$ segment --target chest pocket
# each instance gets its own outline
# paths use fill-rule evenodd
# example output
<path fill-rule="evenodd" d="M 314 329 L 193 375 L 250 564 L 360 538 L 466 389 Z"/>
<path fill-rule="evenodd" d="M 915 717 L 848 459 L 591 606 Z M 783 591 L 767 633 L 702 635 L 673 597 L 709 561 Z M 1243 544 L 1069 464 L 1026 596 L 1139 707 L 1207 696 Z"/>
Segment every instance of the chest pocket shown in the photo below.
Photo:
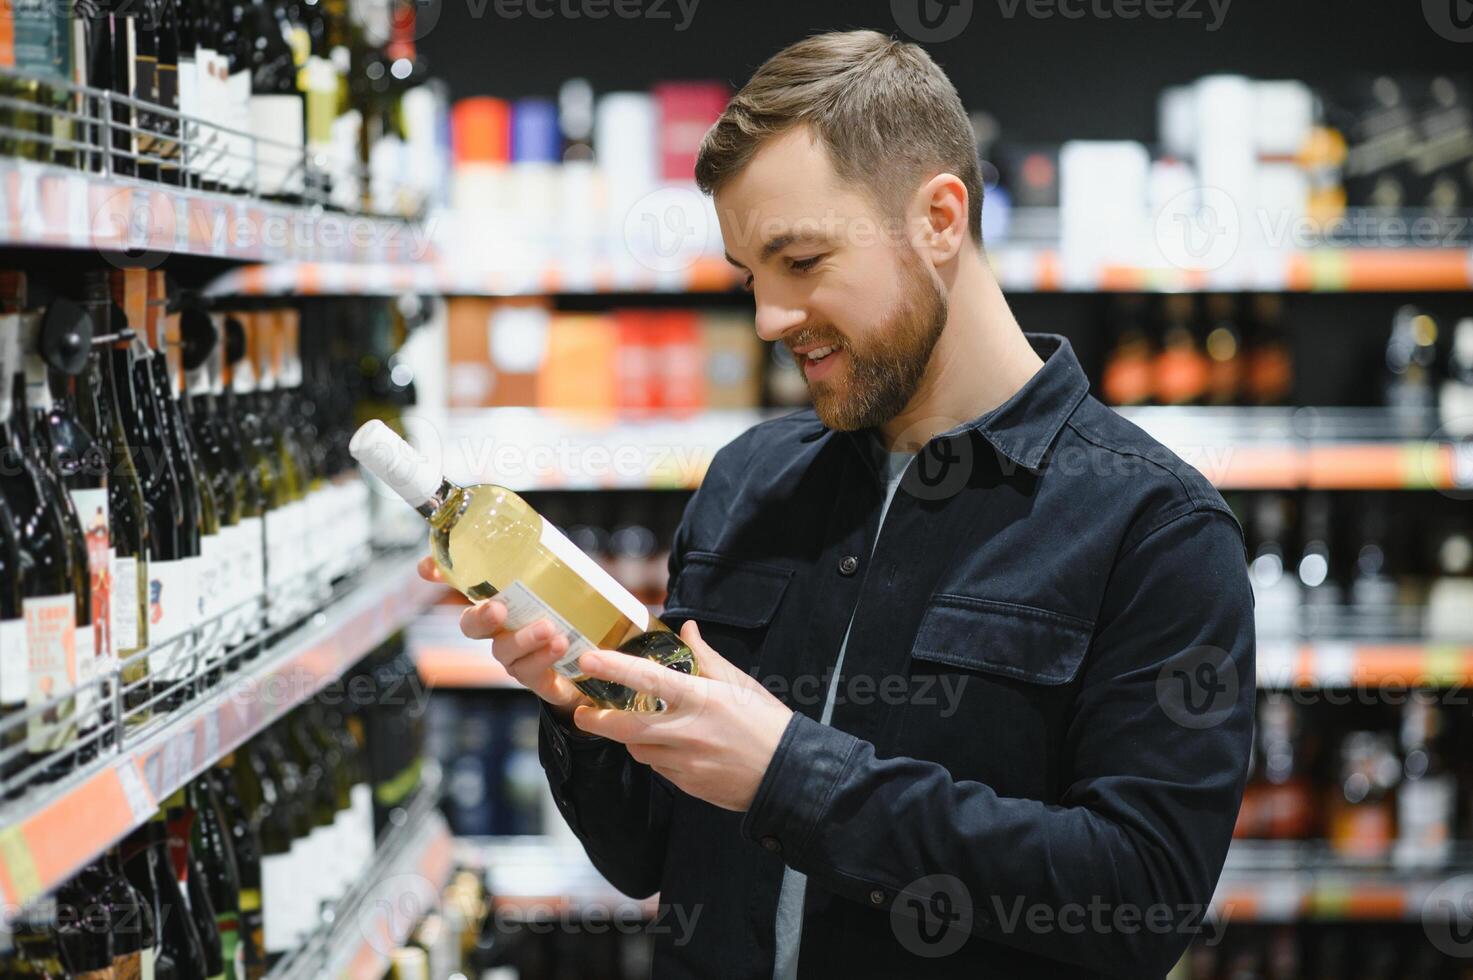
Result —
<path fill-rule="evenodd" d="M 705 639 L 729 661 L 745 669 L 755 667 L 769 627 L 780 606 L 793 574 L 791 569 L 770 563 L 735 559 L 709 552 L 692 551 L 686 554 L 684 564 L 673 586 L 661 619 L 676 631 L 688 619 L 696 620 Z"/>
<path fill-rule="evenodd" d="M 912 704 L 906 705 L 897 736 L 900 753 L 943 763 L 957 779 L 981 779 L 1002 794 L 1047 799 L 1058 774 L 1057 763 L 1073 700 L 1073 684 L 1085 659 L 1094 627 L 1089 621 L 1024 604 L 950 594 L 933 595 L 917 631 L 910 657 Z M 929 683 L 932 697 L 920 697 Z"/>

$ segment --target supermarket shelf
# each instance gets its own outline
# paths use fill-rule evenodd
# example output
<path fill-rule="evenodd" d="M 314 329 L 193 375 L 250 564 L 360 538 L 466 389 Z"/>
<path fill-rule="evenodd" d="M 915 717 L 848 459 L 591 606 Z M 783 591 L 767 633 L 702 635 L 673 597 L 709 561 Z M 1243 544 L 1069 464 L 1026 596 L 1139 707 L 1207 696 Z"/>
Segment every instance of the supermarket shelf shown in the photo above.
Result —
<path fill-rule="evenodd" d="M 1224 921 L 1432 921 L 1468 907 L 1460 903 L 1473 898 L 1473 855 L 1466 844 L 1453 849 L 1450 859 L 1431 866 L 1399 867 L 1392 861 L 1352 861 L 1334 855 L 1321 843 L 1290 843 L 1234 840 L 1209 913 Z M 658 895 L 642 900 L 627 898 L 607 883 L 580 849 L 538 836 L 458 839 L 454 842 L 457 865 L 482 870 L 498 907 L 530 918 L 572 914 L 595 908 L 602 916 L 654 915 L 658 909 Z"/>
<path fill-rule="evenodd" d="M 413 221 L 333 212 L 317 207 L 299 207 L 258 199 L 189 190 L 117 176 L 108 176 L 12 158 L 0 159 L 0 246 L 72 248 L 127 254 L 133 262 L 154 265 L 171 254 L 250 262 L 406 263 L 428 260 L 433 254 L 426 227 Z"/>
<path fill-rule="evenodd" d="M 1263 255 L 1246 269 L 1217 270 L 1106 264 L 1081 273 L 1068 271 L 1058 249 L 1005 244 L 988 250 L 988 258 L 1003 287 L 1014 292 L 1194 292 L 1215 290 L 1293 292 L 1432 292 L 1473 290 L 1473 250 L 1462 248 L 1421 248 L 1387 249 L 1328 247 Z M 683 268 L 656 269 L 619 257 L 576 259 L 557 249 L 552 256 L 536 253 L 509 257 L 495 265 L 450 262 L 345 266 L 335 256 L 316 256 L 290 265 L 234 270 L 214 282 L 208 291 L 216 295 L 390 295 L 411 290 L 442 295 L 489 296 L 625 293 L 719 293 L 737 289 L 741 280 L 721 256 L 702 256 Z"/>
<path fill-rule="evenodd" d="M 548 411 L 532 408 L 497 408 L 453 412 L 442 441 L 444 473 L 457 482 L 495 482 L 515 490 L 692 489 L 699 484 L 717 450 L 757 423 L 783 413 L 756 409 L 702 412 L 685 418 L 663 417 L 640 421 L 581 413 Z"/>
<path fill-rule="evenodd" d="M 100 758 L 58 782 L 38 787 L 0 810 L 0 922 L 19 905 L 58 887 L 89 861 L 147 820 L 160 802 L 214 762 L 333 681 L 387 637 L 404 626 L 443 591 L 416 575 L 416 556 L 398 555 L 381 557 L 362 570 L 351 587 L 284 640 L 270 647 L 208 698 L 158 722 L 120 752 Z"/>
<path fill-rule="evenodd" d="M 1303 250 L 1266 252 L 1247 262 L 1220 269 L 1114 264 L 1102 264 L 1082 271 L 1069 269 L 1059 251 L 1053 248 L 1004 245 L 987 251 L 1002 288 L 1018 292 L 1174 292 L 1233 291 L 1308 292 L 1464 291 L 1473 288 L 1473 249 L 1452 247 L 1430 248 L 1364 248 L 1328 246 Z"/>
<path fill-rule="evenodd" d="M 454 869 L 452 837 L 436 806 L 440 781 L 437 765 L 427 763 L 423 782 L 413 803 L 401 813 L 402 819 L 385 834 L 372 865 L 366 869 L 358 885 L 338 904 L 329 922 L 267 975 L 269 980 L 321 980 L 328 977 L 349 980 L 382 977 L 388 965 L 391 951 L 403 944 L 422 916 L 436 907 Z"/>
<path fill-rule="evenodd" d="M 1325 488 L 1351 490 L 1402 489 L 1473 490 L 1473 442 L 1446 437 L 1433 416 L 1397 416 L 1380 409 L 1136 408 L 1120 412 L 1224 490 Z M 531 408 L 494 408 L 455 411 L 442 443 L 446 473 L 456 480 L 494 480 L 517 490 L 648 488 L 690 489 L 698 485 L 716 451 L 753 425 L 790 410 L 729 410 L 704 412 L 683 418 L 665 417 L 641 421 Z"/>
<path fill-rule="evenodd" d="M 605 880 L 576 843 L 554 841 L 540 835 L 515 837 L 465 837 L 454 840 L 455 865 L 482 872 L 496 907 L 509 913 L 534 918 L 577 913 L 581 910 L 596 910 L 603 918 L 649 918 L 658 912 L 658 895 L 636 900 L 621 893 Z"/>
<path fill-rule="evenodd" d="M 1257 649 L 1256 679 L 1259 689 L 1320 688 L 1450 688 L 1473 684 L 1473 643 L 1463 645 L 1419 643 L 1355 643 L 1347 641 L 1281 642 L 1260 638 Z M 425 683 L 433 688 L 495 689 L 520 687 L 482 644 L 458 643 L 414 645 L 414 657 Z"/>
<path fill-rule="evenodd" d="M 1467 916 L 1468 901 L 1473 901 L 1473 865 L 1466 845 L 1455 847 L 1449 860 L 1418 868 L 1390 860 L 1357 862 L 1331 856 L 1321 844 L 1282 844 L 1254 841 L 1234 841 L 1212 905 L 1213 914 L 1225 921 L 1291 922 L 1305 920 L 1336 921 L 1422 921 L 1426 923 L 1456 915 Z"/>
<path fill-rule="evenodd" d="M 356 265 L 339 262 L 300 262 L 267 266 L 251 266 L 226 272 L 207 287 L 206 293 L 213 296 L 392 296 L 408 292 L 448 296 L 477 296 L 500 297 L 561 294 L 648 293 L 718 293 L 733 290 L 740 284 L 734 269 L 721 258 L 701 258 L 688 267 L 670 271 L 659 271 L 632 261 L 551 259 L 544 261 L 509 262 L 493 267 L 440 263 Z"/>

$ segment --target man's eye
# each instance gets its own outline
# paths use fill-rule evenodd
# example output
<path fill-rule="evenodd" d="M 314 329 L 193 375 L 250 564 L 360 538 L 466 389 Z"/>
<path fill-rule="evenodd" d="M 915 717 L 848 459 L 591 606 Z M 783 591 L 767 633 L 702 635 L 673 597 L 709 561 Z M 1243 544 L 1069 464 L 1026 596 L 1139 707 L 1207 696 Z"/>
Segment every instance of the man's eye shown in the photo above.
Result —
<path fill-rule="evenodd" d="M 811 271 L 820 261 L 824 257 L 820 255 L 802 259 L 795 259 L 790 261 L 790 267 L 793 271 L 802 272 Z"/>

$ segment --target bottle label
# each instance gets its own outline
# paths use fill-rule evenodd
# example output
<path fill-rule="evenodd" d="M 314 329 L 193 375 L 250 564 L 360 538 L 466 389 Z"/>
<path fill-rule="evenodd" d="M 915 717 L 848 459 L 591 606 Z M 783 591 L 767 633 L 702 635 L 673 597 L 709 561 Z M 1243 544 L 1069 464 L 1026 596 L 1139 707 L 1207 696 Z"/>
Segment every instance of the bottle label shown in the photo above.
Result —
<path fill-rule="evenodd" d="M 332 125 L 336 116 L 338 83 L 336 71 L 331 61 L 320 56 L 310 56 L 305 67 L 307 83 L 307 127 L 306 134 L 308 146 L 315 156 L 328 154 L 331 149 Z"/>
<path fill-rule="evenodd" d="M 352 828 L 353 852 L 355 858 L 350 864 L 352 871 L 356 874 L 367 868 L 372 861 L 376 846 L 374 827 L 372 788 L 366 783 L 358 783 L 351 788 L 350 795 L 349 821 Z"/>
<path fill-rule="evenodd" d="M 188 649 L 181 639 L 195 626 L 198 603 L 194 558 L 167 561 L 155 560 L 149 563 L 149 616 L 150 646 L 157 651 L 149 656 L 149 670 L 156 677 L 170 681 L 179 679 L 181 671 L 187 671 Z"/>
<path fill-rule="evenodd" d="M 95 631 L 92 624 L 76 624 L 74 645 L 77 659 L 75 708 L 80 730 L 92 731 L 97 724 L 98 687 L 94 682 L 98 674 L 98 663 L 95 653 Z"/>
<path fill-rule="evenodd" d="M 69 491 L 86 540 L 90 580 L 91 606 L 95 652 L 100 669 L 108 669 L 113 662 L 114 640 L 111 629 L 112 573 L 112 551 L 110 539 L 108 493 L 106 489 L 86 489 Z"/>
<path fill-rule="evenodd" d="M 30 598 L 23 601 L 29 674 L 28 700 L 30 707 L 35 707 L 52 699 L 64 696 L 74 688 L 77 677 L 76 646 L 75 595 L 69 594 Z M 60 716 L 71 714 L 72 706 L 63 705 L 34 716 L 28 723 L 28 750 L 36 754 L 57 748 L 66 741 L 68 724 Z"/>
<path fill-rule="evenodd" d="M 115 656 L 124 657 L 139 649 L 141 642 L 139 631 L 139 609 L 138 560 L 131 556 L 115 555 L 112 574 L 113 594 L 109 603 L 112 640 Z"/>
<path fill-rule="evenodd" d="M 556 632 L 562 634 L 568 642 L 567 652 L 553 664 L 553 669 L 564 677 L 573 678 L 583 676 L 577 664 L 578 657 L 583 653 L 596 649 L 596 645 L 576 630 L 572 625 L 538 597 L 520 581 L 516 581 L 495 596 L 506 604 L 508 612 L 505 629 L 518 630 L 545 616 L 552 624 Z"/>
<path fill-rule="evenodd" d="M 237 913 L 232 911 L 216 916 L 217 929 L 221 943 L 221 957 L 226 969 L 226 975 L 234 980 L 244 980 L 242 969 L 239 929 L 240 921 Z"/>
<path fill-rule="evenodd" d="M 253 153 L 250 136 L 251 131 L 251 76 L 248 68 L 244 68 L 229 75 L 226 82 L 226 100 L 228 109 L 224 123 L 236 132 L 222 135 L 228 146 L 229 159 L 225 161 L 223 168 L 233 186 L 245 186 L 252 164 Z"/>
<path fill-rule="evenodd" d="M 300 896 L 300 886 L 293 873 L 293 852 L 283 854 L 263 855 L 260 863 L 261 881 L 261 905 L 263 921 L 263 941 L 266 954 L 282 953 L 292 948 L 305 907 L 299 908 L 296 898 Z"/>
<path fill-rule="evenodd" d="M 199 562 L 200 573 L 198 580 L 200 596 L 199 606 L 201 617 L 205 619 L 213 619 L 220 614 L 220 593 L 223 576 L 222 570 L 227 548 L 223 543 L 221 534 L 202 535 Z"/>
<path fill-rule="evenodd" d="M 24 706 L 28 697 L 28 684 L 27 625 L 24 617 L 0 621 L 0 705 L 7 708 Z"/>
<path fill-rule="evenodd" d="M 650 615 L 646 606 L 619 583 L 590 557 L 569 540 L 551 523 L 544 518 L 540 535 L 540 544 L 600 594 L 632 623 L 638 631 L 643 632 L 649 629 Z"/>
<path fill-rule="evenodd" d="M 269 196 L 300 194 L 303 188 L 302 155 L 303 151 L 304 119 L 303 98 L 297 94 L 251 94 L 249 101 L 249 131 L 254 138 L 256 175 L 259 194 Z"/>
<path fill-rule="evenodd" d="M 284 579 L 283 557 L 281 551 L 282 532 L 287 519 L 284 509 L 278 508 L 264 514 L 261 519 L 263 523 L 263 586 L 269 603 L 277 599 L 276 593 Z"/>
<path fill-rule="evenodd" d="M 238 582 L 245 596 L 249 598 L 259 598 L 265 589 L 265 577 L 263 537 L 264 533 L 264 518 L 252 517 L 242 519 L 239 525 L 240 548 L 239 555 L 240 569 Z"/>

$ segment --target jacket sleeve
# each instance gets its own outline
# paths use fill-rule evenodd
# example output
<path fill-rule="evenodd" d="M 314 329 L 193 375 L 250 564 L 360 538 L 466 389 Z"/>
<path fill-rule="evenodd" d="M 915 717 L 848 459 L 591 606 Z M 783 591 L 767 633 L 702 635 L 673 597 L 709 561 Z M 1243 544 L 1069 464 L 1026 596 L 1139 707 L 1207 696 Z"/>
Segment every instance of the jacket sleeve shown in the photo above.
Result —
<path fill-rule="evenodd" d="M 993 941 L 1123 977 L 1163 976 L 1178 959 L 1210 902 L 1230 840 L 1249 760 L 1254 695 L 1254 620 L 1240 530 L 1226 511 L 1200 508 L 1166 521 L 1120 555 L 1112 572 L 1066 734 L 1066 785 L 1058 803 L 1001 797 L 983 783 L 954 780 L 942 766 L 910 758 L 878 758 L 872 744 L 795 713 L 744 819 L 743 831 L 822 887 L 876 908 L 935 899 L 906 891 L 926 875 L 951 875 L 972 932 Z"/>

